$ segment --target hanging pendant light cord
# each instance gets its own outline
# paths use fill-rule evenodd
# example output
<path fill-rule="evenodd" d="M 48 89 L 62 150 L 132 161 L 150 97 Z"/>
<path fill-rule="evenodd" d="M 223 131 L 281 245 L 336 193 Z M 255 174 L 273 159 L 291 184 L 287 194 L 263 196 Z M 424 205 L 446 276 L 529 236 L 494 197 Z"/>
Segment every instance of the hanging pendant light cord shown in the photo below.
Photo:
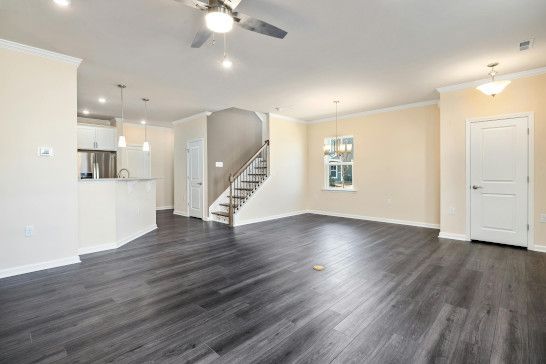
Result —
<path fill-rule="evenodd" d="M 148 114 L 147 101 L 148 103 L 149 99 L 143 99 L 145 104 L 145 122 L 146 120 L 145 127 L 145 143 L 147 140 L 147 132 Z"/>

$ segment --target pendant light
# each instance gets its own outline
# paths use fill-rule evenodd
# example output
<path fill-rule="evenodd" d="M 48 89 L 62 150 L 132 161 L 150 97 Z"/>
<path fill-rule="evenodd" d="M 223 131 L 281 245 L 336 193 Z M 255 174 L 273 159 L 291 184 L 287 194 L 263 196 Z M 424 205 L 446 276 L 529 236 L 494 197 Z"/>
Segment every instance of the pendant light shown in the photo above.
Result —
<path fill-rule="evenodd" d="M 491 77 L 491 81 L 487 83 L 481 85 L 476 88 L 481 91 L 481 92 L 489 96 L 494 96 L 502 92 L 511 82 L 510 80 L 495 81 L 495 77 L 497 73 L 494 68 L 500 64 L 496 62 L 486 65 L 492 70 L 488 73 Z"/>
<path fill-rule="evenodd" d="M 145 114 L 145 119 L 141 122 L 144 126 L 145 134 L 144 141 L 142 146 L 142 150 L 145 152 L 149 152 L 150 150 L 150 145 L 147 139 L 147 127 L 148 111 L 147 104 L 149 100 L 150 99 L 144 98 L 141 100 L 144 102 Z"/>
<path fill-rule="evenodd" d="M 348 143 L 343 143 L 343 139 L 339 137 L 338 132 L 338 104 L 341 102 L 338 100 L 334 100 L 335 108 L 335 132 L 334 147 L 332 151 L 331 145 L 327 144 L 324 145 L 324 155 L 327 156 L 329 155 L 333 158 L 340 158 L 344 154 L 350 154 L 352 151 L 352 144 Z"/>
<path fill-rule="evenodd" d="M 123 128 L 124 118 L 124 90 L 127 86 L 123 84 L 118 84 L 119 89 L 120 87 L 121 99 L 121 134 L 118 139 L 118 147 L 123 148 L 127 146 Z"/>
<path fill-rule="evenodd" d="M 228 58 L 227 53 L 227 45 L 226 36 L 224 33 L 224 51 L 223 56 L 222 65 L 224 69 L 231 69 L 233 65 L 233 62 Z"/>

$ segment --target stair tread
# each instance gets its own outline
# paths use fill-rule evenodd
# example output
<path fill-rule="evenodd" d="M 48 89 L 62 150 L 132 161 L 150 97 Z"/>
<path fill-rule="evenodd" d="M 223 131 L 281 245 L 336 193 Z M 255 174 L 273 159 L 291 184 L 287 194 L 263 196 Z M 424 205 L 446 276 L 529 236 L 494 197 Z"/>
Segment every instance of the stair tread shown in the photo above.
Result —
<path fill-rule="evenodd" d="M 227 212 L 220 211 L 211 212 L 213 213 L 213 214 L 226 217 L 229 217 L 229 213 Z"/>
<path fill-rule="evenodd" d="M 253 181 L 243 180 L 240 182 L 245 183 L 250 183 L 257 184 L 261 182 L 259 181 Z"/>
<path fill-rule="evenodd" d="M 267 174 L 263 173 L 251 173 L 247 174 L 250 175 L 253 176 L 251 175 L 260 176 L 264 176 Z"/>
<path fill-rule="evenodd" d="M 222 203 L 218 205 L 225 207 L 229 207 L 231 205 L 228 203 Z M 232 204 L 231 206 L 235 208 L 236 208 L 240 205 L 236 204 Z"/>
<path fill-rule="evenodd" d="M 243 199 L 247 197 L 248 196 L 239 196 L 235 195 L 233 196 L 227 196 L 228 198 L 231 197 L 239 199 Z"/>
<path fill-rule="evenodd" d="M 246 188 L 240 187 L 236 187 L 235 190 L 241 190 L 248 191 L 252 191 L 255 189 L 251 188 Z"/>

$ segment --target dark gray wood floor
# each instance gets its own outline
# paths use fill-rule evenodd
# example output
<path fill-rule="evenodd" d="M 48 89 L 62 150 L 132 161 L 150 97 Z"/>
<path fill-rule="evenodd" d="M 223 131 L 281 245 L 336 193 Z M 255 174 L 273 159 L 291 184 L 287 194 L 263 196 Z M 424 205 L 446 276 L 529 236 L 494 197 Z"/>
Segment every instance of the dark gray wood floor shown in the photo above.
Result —
<path fill-rule="evenodd" d="M 83 256 L 81 264 L 0 280 L 0 362 L 18 363 L 37 362 L 139 362 L 302 363 L 354 362 L 361 363 L 479 362 L 536 363 L 546 361 L 546 255 L 513 248 L 488 244 L 466 243 L 437 239 L 437 230 L 313 215 L 304 215 L 231 229 L 220 224 L 173 216 L 169 211 L 158 213 L 159 229 L 117 250 Z M 318 273 L 310 268 L 315 264 L 324 264 L 327 270 Z"/>

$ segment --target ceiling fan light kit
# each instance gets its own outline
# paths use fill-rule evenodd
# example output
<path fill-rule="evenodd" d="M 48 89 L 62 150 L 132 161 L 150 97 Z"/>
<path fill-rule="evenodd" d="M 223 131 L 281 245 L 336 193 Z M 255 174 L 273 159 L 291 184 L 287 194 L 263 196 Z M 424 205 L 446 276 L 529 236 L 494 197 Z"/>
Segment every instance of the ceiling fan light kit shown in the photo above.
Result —
<path fill-rule="evenodd" d="M 232 30 L 234 21 L 231 14 L 231 10 L 225 6 L 221 5 L 209 9 L 205 17 L 206 24 L 207 28 L 213 32 L 218 33 L 226 33 Z"/>
<path fill-rule="evenodd" d="M 497 73 L 494 68 L 500 64 L 496 62 L 487 65 L 491 70 L 489 73 L 491 80 L 490 82 L 483 84 L 477 87 L 477 89 L 486 95 L 494 97 L 496 95 L 501 93 L 511 82 L 510 80 L 506 80 L 496 81 L 495 77 Z"/>

